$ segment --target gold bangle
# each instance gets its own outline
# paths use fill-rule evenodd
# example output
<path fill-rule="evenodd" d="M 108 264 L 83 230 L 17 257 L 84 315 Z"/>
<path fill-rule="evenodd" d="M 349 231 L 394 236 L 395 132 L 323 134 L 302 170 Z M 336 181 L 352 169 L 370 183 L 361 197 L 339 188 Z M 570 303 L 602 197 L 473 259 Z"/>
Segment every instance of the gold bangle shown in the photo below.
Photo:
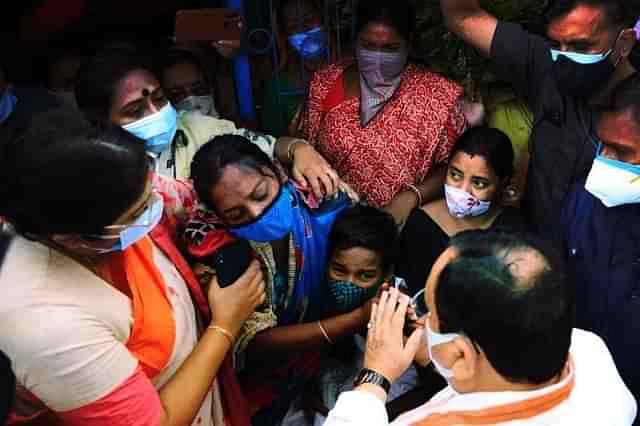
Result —
<path fill-rule="evenodd" d="M 308 142 L 302 139 L 294 139 L 289 145 L 287 149 L 287 157 L 290 163 L 293 163 L 294 159 L 294 155 L 293 148 L 296 144 L 303 143 L 301 144 L 309 145 Z"/>
<path fill-rule="evenodd" d="M 334 343 L 324 328 L 321 322 L 322 321 L 317 321 L 317 324 L 321 332 L 329 344 L 333 345 Z"/>
<path fill-rule="evenodd" d="M 415 185 L 411 184 L 404 184 L 404 187 L 409 190 L 413 192 L 416 196 L 418 205 L 417 206 L 417 207 L 421 207 L 423 203 L 422 195 L 420 191 Z"/>
<path fill-rule="evenodd" d="M 217 331 L 227 338 L 232 346 L 233 346 L 234 342 L 234 338 L 232 334 L 227 330 L 222 327 L 215 325 L 211 325 L 207 328 L 210 329 Z"/>

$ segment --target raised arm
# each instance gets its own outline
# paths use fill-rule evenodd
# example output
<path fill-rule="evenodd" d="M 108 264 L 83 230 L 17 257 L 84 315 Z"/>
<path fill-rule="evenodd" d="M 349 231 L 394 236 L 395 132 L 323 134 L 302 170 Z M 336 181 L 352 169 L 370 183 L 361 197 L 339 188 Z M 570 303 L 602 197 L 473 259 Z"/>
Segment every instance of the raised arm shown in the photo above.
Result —
<path fill-rule="evenodd" d="M 442 11 L 447 27 L 467 43 L 479 50 L 488 58 L 491 54 L 491 46 L 498 22 L 496 18 L 482 9 L 478 0 L 441 0 L 440 2 Z"/>

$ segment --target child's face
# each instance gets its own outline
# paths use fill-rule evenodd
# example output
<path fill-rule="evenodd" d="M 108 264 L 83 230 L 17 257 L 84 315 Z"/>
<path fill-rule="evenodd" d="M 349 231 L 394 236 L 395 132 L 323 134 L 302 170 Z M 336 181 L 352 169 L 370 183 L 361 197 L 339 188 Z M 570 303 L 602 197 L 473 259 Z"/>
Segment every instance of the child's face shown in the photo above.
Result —
<path fill-rule="evenodd" d="M 344 250 L 335 250 L 329 264 L 328 276 L 331 281 L 348 281 L 362 288 L 369 288 L 379 283 L 384 276 L 382 257 L 379 253 L 369 249 L 361 247 L 355 247 Z"/>

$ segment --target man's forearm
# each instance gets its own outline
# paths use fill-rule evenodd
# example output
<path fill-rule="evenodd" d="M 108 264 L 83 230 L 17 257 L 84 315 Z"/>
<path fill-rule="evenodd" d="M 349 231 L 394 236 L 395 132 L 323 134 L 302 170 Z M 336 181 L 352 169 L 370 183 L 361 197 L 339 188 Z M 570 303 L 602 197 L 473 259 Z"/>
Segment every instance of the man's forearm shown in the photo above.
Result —
<path fill-rule="evenodd" d="M 479 14 L 484 12 L 478 0 L 441 0 L 440 2 L 443 15 L 450 29 L 453 30 L 452 25 L 460 24 L 465 18 Z"/>
<path fill-rule="evenodd" d="M 485 11 L 481 6 L 479 0 L 440 0 L 441 9 L 447 26 L 450 30 L 476 49 L 478 49 L 486 56 L 490 55 L 491 46 L 497 23 L 497 19 Z"/>

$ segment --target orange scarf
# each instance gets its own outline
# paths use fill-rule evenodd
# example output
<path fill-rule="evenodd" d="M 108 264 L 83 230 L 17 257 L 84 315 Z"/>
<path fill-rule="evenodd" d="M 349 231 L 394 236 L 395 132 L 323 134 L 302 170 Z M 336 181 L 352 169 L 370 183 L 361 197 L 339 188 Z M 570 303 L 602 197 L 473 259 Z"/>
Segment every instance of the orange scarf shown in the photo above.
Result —
<path fill-rule="evenodd" d="M 460 411 L 456 411 L 440 414 L 431 414 L 426 418 L 412 425 L 413 426 L 449 426 L 478 425 L 492 425 L 535 417 L 549 411 L 562 403 L 568 399 L 575 385 L 575 375 L 563 386 L 549 393 L 533 398 L 479 410 Z M 571 362 L 571 370 L 575 371 Z"/>
<path fill-rule="evenodd" d="M 140 367 L 151 380 L 160 373 L 168 363 L 173 352 L 175 341 L 176 328 L 171 304 L 166 293 L 166 287 L 162 276 L 153 262 L 153 248 L 149 238 L 144 238 L 125 251 L 113 253 L 105 264 L 99 265 L 96 271 L 99 276 L 111 283 L 116 288 L 128 296 L 132 302 L 133 327 L 126 346 L 129 350 L 140 362 Z"/>

